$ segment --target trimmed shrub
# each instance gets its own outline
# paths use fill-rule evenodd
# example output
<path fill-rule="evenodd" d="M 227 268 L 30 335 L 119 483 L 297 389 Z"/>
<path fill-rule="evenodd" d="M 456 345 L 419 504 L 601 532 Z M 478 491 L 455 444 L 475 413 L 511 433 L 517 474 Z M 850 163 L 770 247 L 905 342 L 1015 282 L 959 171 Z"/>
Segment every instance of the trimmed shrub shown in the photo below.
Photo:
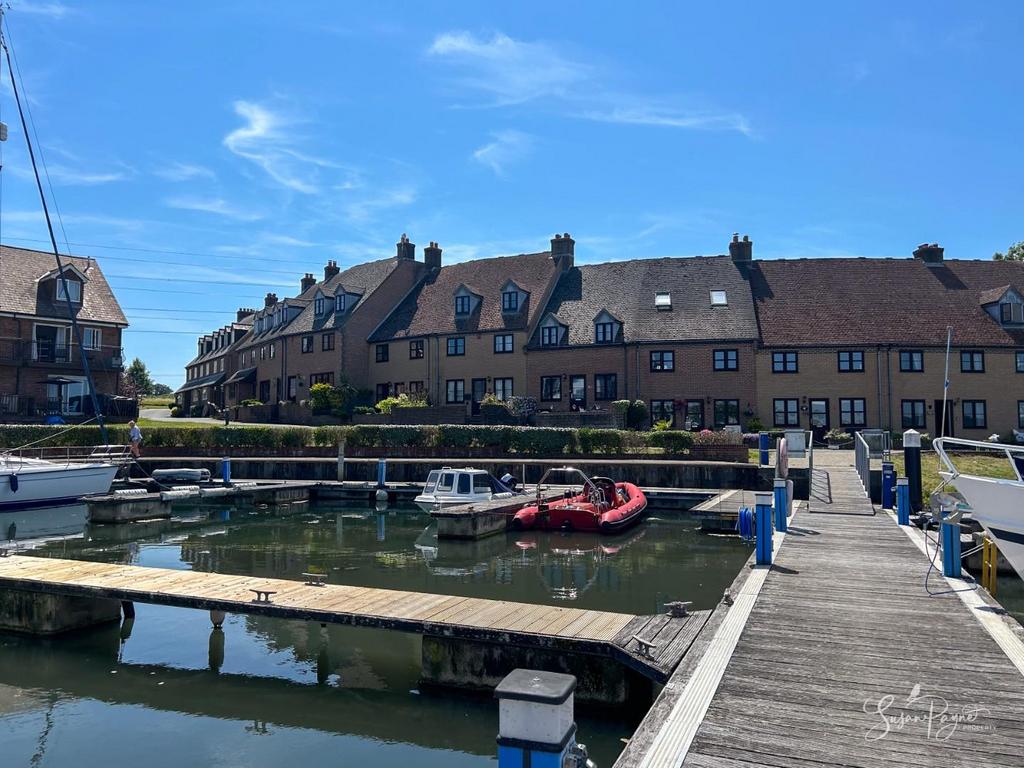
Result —
<path fill-rule="evenodd" d="M 560 455 L 566 453 L 572 453 L 578 451 L 577 430 L 566 428 L 530 428 L 518 427 L 512 429 L 511 434 L 510 449 L 517 453 L 532 455 Z"/>
<path fill-rule="evenodd" d="M 634 400 L 628 407 L 626 415 L 626 425 L 632 429 L 642 429 L 646 428 L 649 418 L 649 411 L 646 403 L 641 400 Z"/>
<path fill-rule="evenodd" d="M 660 430 L 647 433 L 647 443 L 652 447 L 660 448 L 670 454 L 679 454 L 687 452 L 695 443 L 695 437 L 693 432 L 677 430 Z"/>

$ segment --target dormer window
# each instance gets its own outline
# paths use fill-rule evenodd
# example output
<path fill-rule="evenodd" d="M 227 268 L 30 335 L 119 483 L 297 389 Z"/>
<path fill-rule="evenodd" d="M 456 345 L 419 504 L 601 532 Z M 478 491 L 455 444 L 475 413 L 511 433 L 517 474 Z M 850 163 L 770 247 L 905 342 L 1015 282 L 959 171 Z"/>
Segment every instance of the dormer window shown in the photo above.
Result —
<path fill-rule="evenodd" d="M 1004 302 L 999 304 L 1000 318 L 1000 322 L 1005 325 L 1012 324 L 1024 323 L 1024 304 L 1019 304 L 1008 302 Z"/>
<path fill-rule="evenodd" d="M 726 290 L 712 290 L 710 293 L 711 306 L 728 306 Z"/>
<path fill-rule="evenodd" d="M 545 326 L 541 328 L 541 346 L 556 346 L 560 343 L 562 327 L 556 325 L 551 326 Z"/>
<path fill-rule="evenodd" d="M 61 301 L 66 302 L 70 296 L 71 303 L 81 303 L 81 295 L 82 285 L 78 281 L 60 277 L 57 281 L 56 295 L 57 301 Z"/>
<path fill-rule="evenodd" d="M 323 315 L 325 310 L 325 302 L 323 296 L 317 296 L 314 301 L 314 311 L 317 316 Z"/>
<path fill-rule="evenodd" d="M 502 293 L 502 312 L 516 312 L 519 308 L 519 291 L 512 289 L 514 290 L 507 290 Z"/>
<path fill-rule="evenodd" d="M 455 297 L 455 315 L 469 315 L 471 303 L 469 295 L 460 295 Z"/>
<path fill-rule="evenodd" d="M 346 307 L 346 295 L 342 293 L 335 296 L 335 311 L 340 313 L 345 311 Z"/>
<path fill-rule="evenodd" d="M 671 294 L 667 292 L 658 292 L 655 296 L 655 309 L 666 311 L 672 309 L 672 305 Z"/>
<path fill-rule="evenodd" d="M 615 335 L 615 323 L 611 322 L 599 322 L 595 324 L 595 339 L 596 343 L 609 343 L 614 341 Z"/>

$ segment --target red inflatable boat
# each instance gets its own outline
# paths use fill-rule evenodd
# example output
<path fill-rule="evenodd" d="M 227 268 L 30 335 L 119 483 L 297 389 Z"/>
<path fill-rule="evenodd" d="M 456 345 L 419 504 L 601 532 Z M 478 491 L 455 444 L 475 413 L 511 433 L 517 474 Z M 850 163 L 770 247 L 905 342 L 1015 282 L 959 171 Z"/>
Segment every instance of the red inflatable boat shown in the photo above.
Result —
<path fill-rule="evenodd" d="M 647 507 L 646 499 L 642 491 L 632 483 L 616 482 L 604 477 L 589 478 L 578 469 L 568 467 L 549 470 L 537 485 L 537 501 L 518 510 L 512 521 L 512 528 L 516 530 L 540 529 L 545 530 L 612 532 L 623 530 L 641 519 Z M 545 501 L 541 500 L 545 482 L 552 473 L 567 474 L 570 487 L 562 498 Z"/>

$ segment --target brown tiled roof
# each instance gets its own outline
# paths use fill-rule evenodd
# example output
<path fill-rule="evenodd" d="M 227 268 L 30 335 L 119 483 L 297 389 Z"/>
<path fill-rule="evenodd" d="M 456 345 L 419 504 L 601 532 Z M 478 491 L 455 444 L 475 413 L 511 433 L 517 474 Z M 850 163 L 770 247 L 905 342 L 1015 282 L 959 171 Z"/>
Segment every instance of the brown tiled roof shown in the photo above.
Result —
<path fill-rule="evenodd" d="M 547 288 L 558 271 L 549 251 L 476 260 L 445 266 L 427 276 L 399 305 L 370 336 L 370 342 L 437 334 L 466 333 L 490 330 L 517 330 L 527 328 L 535 317 Z M 501 292 L 509 279 L 529 295 L 517 313 L 501 313 Z M 454 297 L 457 290 L 463 285 L 482 298 L 473 313 L 465 318 L 456 318 L 454 312 Z"/>
<path fill-rule="evenodd" d="M 65 302 L 55 302 L 54 282 L 50 280 L 38 283 L 39 277 L 56 271 L 56 262 L 53 253 L 6 246 L 0 246 L 0 311 L 30 315 L 65 318 L 69 317 Z M 96 260 L 61 255 L 64 266 L 73 265 L 89 279 L 83 287 L 81 305 L 76 314 L 78 320 L 128 325 L 127 320 Z"/>
<path fill-rule="evenodd" d="M 239 350 L 260 345 L 274 339 L 298 334 L 332 330 L 342 327 L 350 314 L 358 310 L 363 301 L 378 288 L 397 266 L 398 259 L 393 257 L 353 266 L 326 280 L 318 282 L 296 297 L 285 299 L 278 303 L 302 307 L 302 311 L 289 323 L 268 330 L 260 334 L 250 331 L 239 344 Z M 333 301 L 336 290 L 343 286 L 347 292 L 360 295 L 361 299 L 355 307 L 336 317 Z M 322 292 L 329 303 L 328 312 L 320 318 L 315 316 L 314 300 L 318 292 Z"/>
<path fill-rule="evenodd" d="M 770 346 L 789 346 L 835 344 L 888 344 L 945 345 L 947 326 L 953 326 L 955 345 L 1024 345 L 1024 330 L 1002 328 L 982 307 L 983 296 L 995 288 L 1013 286 L 1019 292 L 1024 283 L 1024 262 L 950 260 L 928 267 L 920 259 L 824 258 L 820 259 L 768 260 L 753 262 L 751 280 L 763 344 Z"/>
<path fill-rule="evenodd" d="M 622 341 L 682 341 L 740 339 L 757 339 L 757 328 L 750 290 L 742 266 L 737 266 L 728 255 L 705 257 L 669 258 L 625 261 L 575 267 L 561 277 L 543 314 L 551 313 L 564 325 L 569 326 L 568 343 L 572 345 L 594 344 L 594 318 L 604 309 L 621 322 L 623 327 Z M 670 292 L 672 310 L 657 310 L 654 295 L 659 292 Z M 711 290 L 724 290 L 728 302 L 726 306 L 711 306 Z"/>

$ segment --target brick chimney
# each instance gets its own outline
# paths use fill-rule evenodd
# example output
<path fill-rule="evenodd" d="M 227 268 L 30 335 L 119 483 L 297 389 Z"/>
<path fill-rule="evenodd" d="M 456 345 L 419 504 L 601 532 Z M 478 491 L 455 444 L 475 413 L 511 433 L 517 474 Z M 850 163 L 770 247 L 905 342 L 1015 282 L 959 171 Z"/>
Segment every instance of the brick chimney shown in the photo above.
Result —
<path fill-rule="evenodd" d="M 316 284 L 316 280 L 312 273 L 306 273 L 303 277 L 300 282 L 300 293 L 303 293 Z"/>
<path fill-rule="evenodd" d="M 556 233 L 551 240 L 551 251 L 552 257 L 564 272 L 574 266 L 574 248 L 575 242 L 568 232 L 561 235 Z"/>
<path fill-rule="evenodd" d="M 415 259 L 415 244 L 409 241 L 407 236 L 404 232 L 401 236 L 400 241 L 396 244 L 397 248 L 397 258 L 413 260 Z"/>
<path fill-rule="evenodd" d="M 238 308 L 236 315 L 236 322 L 241 322 L 249 316 L 255 313 L 255 310 L 251 308 Z"/>
<path fill-rule="evenodd" d="M 442 263 L 442 251 L 437 242 L 431 241 L 428 246 L 424 249 L 424 263 L 429 270 L 440 270 Z"/>
<path fill-rule="evenodd" d="M 922 261 L 927 264 L 939 264 L 943 262 L 944 258 L 944 248 L 935 243 L 921 243 L 913 253 L 913 257 Z"/>
<path fill-rule="evenodd" d="M 267 293 L 265 299 L 265 307 L 268 308 L 274 306 L 278 302 L 278 298 L 276 293 Z"/>
<path fill-rule="evenodd" d="M 324 268 L 324 280 L 326 281 L 340 273 L 340 269 L 335 260 L 329 260 Z"/>
<path fill-rule="evenodd" d="M 738 233 L 734 233 L 731 241 L 729 244 L 729 252 L 731 257 L 734 262 L 748 262 L 752 260 L 752 251 L 753 243 L 746 234 L 741 240 Z"/>

